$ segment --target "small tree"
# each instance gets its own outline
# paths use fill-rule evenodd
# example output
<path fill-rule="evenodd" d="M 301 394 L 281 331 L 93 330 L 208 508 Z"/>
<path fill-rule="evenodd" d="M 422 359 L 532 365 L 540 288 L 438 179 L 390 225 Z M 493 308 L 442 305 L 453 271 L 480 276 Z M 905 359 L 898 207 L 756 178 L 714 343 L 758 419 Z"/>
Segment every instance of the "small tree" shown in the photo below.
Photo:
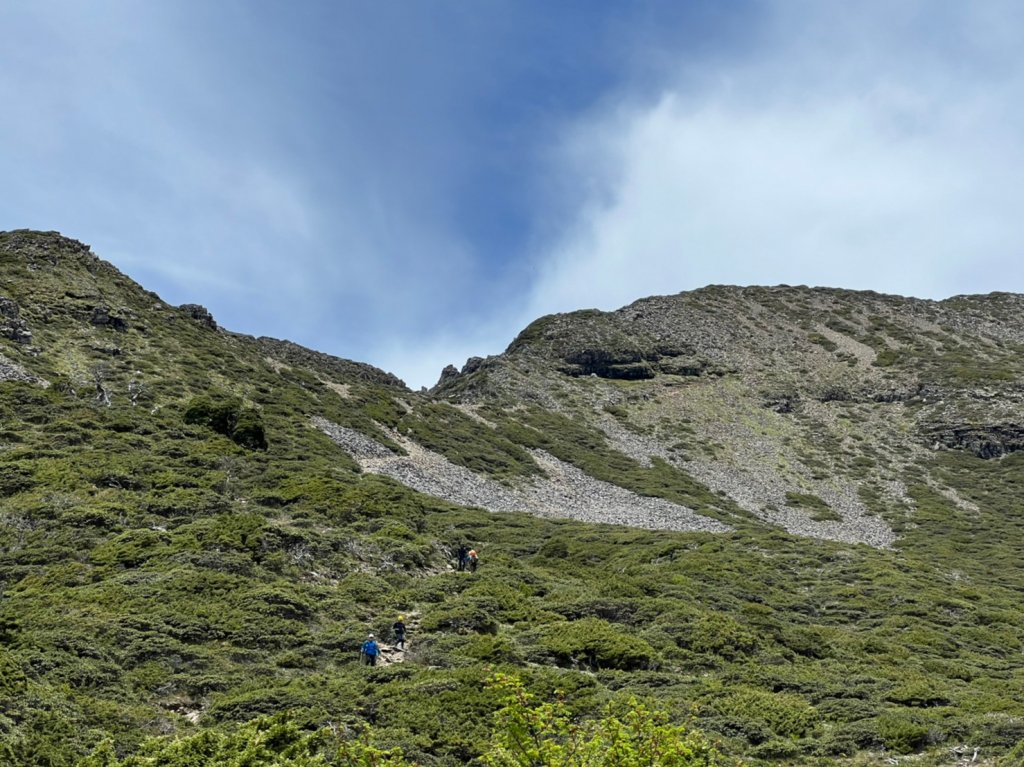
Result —
<path fill-rule="evenodd" d="M 527 692 L 518 678 L 497 674 L 490 683 L 493 687 L 504 692 L 504 706 L 495 714 L 496 726 L 491 746 L 481 759 L 487 767 L 712 767 L 728 763 L 700 731 L 669 723 L 666 713 L 651 710 L 634 698 L 608 707 L 602 717 L 596 720 L 574 721 L 564 701 L 541 702 Z"/>

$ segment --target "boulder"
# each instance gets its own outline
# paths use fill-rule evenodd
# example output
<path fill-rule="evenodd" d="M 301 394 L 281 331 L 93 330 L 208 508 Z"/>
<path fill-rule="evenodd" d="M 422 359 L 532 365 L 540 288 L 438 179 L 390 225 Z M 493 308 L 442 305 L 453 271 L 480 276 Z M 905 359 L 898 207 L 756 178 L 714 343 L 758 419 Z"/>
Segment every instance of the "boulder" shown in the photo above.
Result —
<path fill-rule="evenodd" d="M 218 326 L 209 310 L 201 305 L 195 304 L 184 304 L 178 307 L 180 311 L 184 312 L 189 318 L 210 329 L 216 330 Z"/>
<path fill-rule="evenodd" d="M 106 326 L 122 332 L 128 329 L 128 323 L 124 318 L 117 316 L 111 312 L 110 308 L 104 305 L 99 305 L 93 308 L 91 319 L 91 323 L 98 326 Z"/>

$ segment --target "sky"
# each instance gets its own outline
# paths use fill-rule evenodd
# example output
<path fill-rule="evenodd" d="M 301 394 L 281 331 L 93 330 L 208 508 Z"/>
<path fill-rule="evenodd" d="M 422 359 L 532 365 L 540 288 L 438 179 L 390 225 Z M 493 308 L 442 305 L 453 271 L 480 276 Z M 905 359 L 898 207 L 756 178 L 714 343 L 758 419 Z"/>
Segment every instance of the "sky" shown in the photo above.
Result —
<path fill-rule="evenodd" d="M 444 365 L 499 352 L 534 318 L 583 308 L 615 309 L 642 297 L 691 290 L 708 284 L 832 286 L 938 299 L 958 294 L 1024 290 L 1024 6 L 1003 0 L 727 0 L 402 0 L 9 0 L 0 4 L 0 229 L 52 229 L 91 245 L 94 252 L 170 303 L 203 303 L 227 330 L 286 339 L 391 371 L 415 388 L 434 385 Z"/>

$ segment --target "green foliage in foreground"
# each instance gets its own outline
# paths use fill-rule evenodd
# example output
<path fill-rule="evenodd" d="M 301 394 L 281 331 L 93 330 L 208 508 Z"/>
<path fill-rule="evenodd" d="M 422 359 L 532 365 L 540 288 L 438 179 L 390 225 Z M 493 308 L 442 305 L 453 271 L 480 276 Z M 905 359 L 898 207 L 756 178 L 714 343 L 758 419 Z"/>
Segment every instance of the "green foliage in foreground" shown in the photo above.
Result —
<path fill-rule="evenodd" d="M 151 740 L 143 746 L 139 754 L 119 760 L 112 742 L 106 740 L 88 757 L 80 761 L 76 767 L 238 767 L 242 765 L 246 767 L 407 767 L 411 765 L 397 749 L 385 750 L 373 746 L 368 732 L 359 737 L 347 738 L 327 729 L 315 732 L 304 731 L 283 713 L 270 718 L 262 718 L 242 726 L 232 732 L 210 731 L 177 740 L 164 738 Z"/>
<path fill-rule="evenodd" d="M 666 714 L 649 709 L 634 698 L 608 706 L 602 717 L 581 722 L 575 721 L 568 706 L 560 701 L 540 702 L 515 678 L 498 675 L 496 685 L 507 693 L 502 707 L 495 715 L 497 726 L 490 746 L 480 759 L 488 767 L 712 767 L 728 762 L 699 730 L 671 724 Z"/>
<path fill-rule="evenodd" d="M 732 762 L 725 759 L 699 730 L 670 724 L 666 714 L 653 710 L 631 698 L 609 706 L 600 718 L 579 720 L 562 700 L 543 702 L 526 690 L 518 678 L 499 674 L 489 682 L 501 695 L 501 708 L 494 714 L 495 727 L 479 761 L 487 767 L 712 767 Z M 314 732 L 304 731 L 284 713 L 256 720 L 231 731 L 209 731 L 179 739 L 157 738 L 145 743 L 137 754 L 119 760 L 112 742 L 106 740 L 89 756 L 79 761 L 77 767 L 302 767 L 413 767 L 400 749 L 378 748 L 368 727 L 355 734 L 330 727 Z"/>

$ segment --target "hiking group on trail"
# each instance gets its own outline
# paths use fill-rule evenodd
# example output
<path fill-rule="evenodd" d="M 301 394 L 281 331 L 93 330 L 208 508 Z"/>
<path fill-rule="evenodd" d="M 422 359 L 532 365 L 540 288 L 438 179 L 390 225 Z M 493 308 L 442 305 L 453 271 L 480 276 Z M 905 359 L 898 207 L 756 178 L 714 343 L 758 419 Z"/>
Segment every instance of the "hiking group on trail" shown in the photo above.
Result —
<path fill-rule="evenodd" d="M 479 562 L 479 557 L 478 553 L 475 549 L 471 549 L 465 544 L 460 544 L 457 553 L 457 560 L 456 569 L 460 572 L 464 571 L 468 568 L 470 572 L 475 572 Z"/>
<path fill-rule="evenodd" d="M 460 572 L 468 571 L 476 572 L 479 562 L 479 553 L 464 543 L 459 545 L 457 552 L 456 570 Z M 378 659 L 382 654 L 382 648 L 374 634 L 370 633 L 360 647 L 360 660 L 363 665 L 376 666 Z M 399 615 L 390 628 L 394 637 L 393 650 L 404 653 L 407 628 L 404 615 Z"/>
<path fill-rule="evenodd" d="M 383 655 L 383 649 L 373 633 L 370 633 L 360 647 L 360 660 L 363 665 L 376 666 L 378 659 Z M 399 615 L 391 627 L 394 638 L 393 650 L 404 653 L 407 628 L 404 615 Z"/>
<path fill-rule="evenodd" d="M 460 572 L 476 572 L 479 564 L 479 553 L 464 543 L 459 545 L 457 552 L 456 570 Z M 360 661 L 363 665 L 376 666 L 378 659 L 382 654 L 382 648 L 374 634 L 370 633 L 360 647 Z M 404 653 L 407 628 L 404 615 L 399 615 L 391 627 L 394 639 L 393 650 Z"/>

